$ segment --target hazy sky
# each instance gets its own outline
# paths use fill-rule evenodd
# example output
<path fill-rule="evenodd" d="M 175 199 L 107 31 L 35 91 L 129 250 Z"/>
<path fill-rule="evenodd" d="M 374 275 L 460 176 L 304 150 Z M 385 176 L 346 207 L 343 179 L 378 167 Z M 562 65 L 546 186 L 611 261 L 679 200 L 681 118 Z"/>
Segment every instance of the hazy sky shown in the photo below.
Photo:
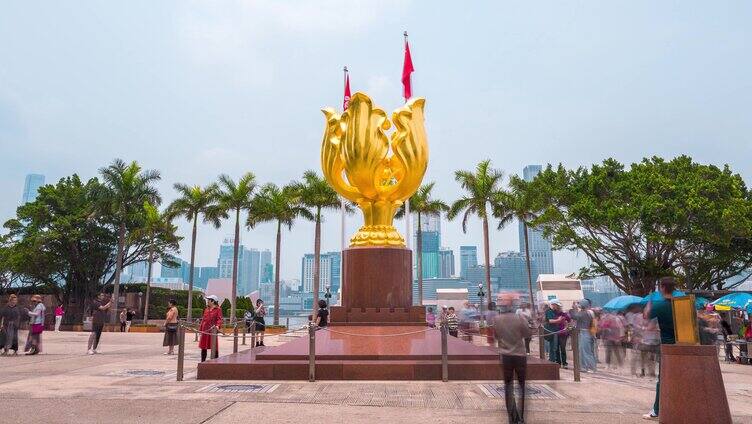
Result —
<path fill-rule="evenodd" d="M 426 118 L 431 154 L 426 181 L 436 181 L 436 195 L 451 201 L 460 193 L 452 173 L 486 158 L 509 174 L 520 173 L 525 164 L 563 163 L 568 166 L 588 165 L 610 156 L 629 163 L 647 156 L 689 154 L 702 163 L 729 164 L 749 182 L 752 178 L 752 2 L 693 1 L 489 2 L 382 2 L 334 1 L 298 2 L 114 1 L 37 2 L 5 0 L 0 11 L 0 220 L 11 217 L 20 199 L 26 173 L 45 173 L 48 183 L 75 172 L 87 179 L 116 157 L 162 171 L 160 187 L 166 202 L 175 198 L 172 183 L 207 184 L 224 172 L 235 177 L 252 170 L 260 182 L 287 183 L 309 169 L 319 170 L 319 148 L 325 122 L 319 108 L 342 104 L 342 65 L 350 67 L 353 90 L 367 91 L 388 112 L 401 104 L 402 30 L 409 30 L 415 69 L 413 94 L 427 97 Z M 283 236 L 282 278 L 299 278 L 301 256 L 313 248 L 313 225 L 301 222 Z M 216 261 L 220 240 L 232 231 L 230 223 L 219 231 L 206 226 L 199 229 L 197 264 L 210 265 Z M 443 223 L 442 244 L 457 249 L 460 244 L 480 244 L 480 225 L 474 221 L 465 236 L 458 223 Z M 274 249 L 274 225 L 264 225 L 242 236 L 246 246 Z M 492 236 L 492 252 L 518 249 L 515 225 Z M 323 249 L 339 248 L 338 217 L 328 215 L 323 232 Z M 555 254 L 556 272 L 572 272 L 583 260 L 567 252 Z M 349 220 L 349 233 L 354 232 L 361 220 L 359 213 Z M 188 225 L 180 221 L 182 235 L 190 236 Z M 189 239 L 185 238 L 182 257 L 188 257 Z"/>

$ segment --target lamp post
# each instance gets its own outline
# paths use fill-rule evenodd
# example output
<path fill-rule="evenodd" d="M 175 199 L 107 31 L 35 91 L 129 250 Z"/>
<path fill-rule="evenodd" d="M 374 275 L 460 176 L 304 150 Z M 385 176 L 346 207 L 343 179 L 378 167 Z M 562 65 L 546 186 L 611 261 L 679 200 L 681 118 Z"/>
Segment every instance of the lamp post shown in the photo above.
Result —
<path fill-rule="evenodd" d="M 479 326 L 482 327 L 484 326 L 484 319 L 483 308 L 485 292 L 483 290 L 483 284 L 479 282 L 478 286 L 478 290 L 479 290 L 477 294 L 479 296 L 480 300 L 480 321 Z"/>
<path fill-rule="evenodd" d="M 324 296 L 326 299 L 327 306 L 327 310 L 329 310 L 330 306 L 330 300 L 332 296 L 330 289 L 330 285 L 326 283 L 325 288 L 325 292 Z"/>

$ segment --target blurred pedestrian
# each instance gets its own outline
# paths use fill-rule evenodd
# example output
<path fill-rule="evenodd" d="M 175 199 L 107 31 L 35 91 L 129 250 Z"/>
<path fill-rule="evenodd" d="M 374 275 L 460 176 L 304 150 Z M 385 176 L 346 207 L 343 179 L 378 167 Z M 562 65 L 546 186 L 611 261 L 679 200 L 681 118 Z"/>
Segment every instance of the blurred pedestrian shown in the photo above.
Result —
<path fill-rule="evenodd" d="M 262 299 L 257 299 L 256 303 L 255 314 L 255 323 L 256 331 L 258 335 L 258 341 L 256 342 L 256 346 L 264 346 L 264 337 L 266 326 L 265 321 L 265 317 L 267 313 L 267 310 Z"/>
<path fill-rule="evenodd" d="M 20 326 L 22 308 L 18 304 L 18 300 L 16 294 L 10 294 L 7 304 L 0 311 L 0 329 L 3 349 L 2 356 L 8 355 L 11 349 L 13 352 L 13 356 L 17 356 L 18 346 L 18 330 Z"/>
<path fill-rule="evenodd" d="M 126 312 L 125 332 L 129 332 L 130 328 L 132 325 L 133 320 L 135 316 L 135 311 L 132 309 L 128 309 L 127 307 Z"/>
<path fill-rule="evenodd" d="M 566 339 L 563 335 L 562 329 L 566 324 L 566 319 L 562 311 L 562 303 L 557 299 L 550 301 L 550 309 L 545 312 L 546 322 L 545 329 L 547 334 L 546 336 L 549 343 L 549 361 L 560 365 L 566 368 L 566 353 L 561 342 L 562 341 L 566 342 Z"/>
<path fill-rule="evenodd" d="M 323 328 L 327 327 L 329 322 L 329 311 L 327 307 L 327 302 L 322 299 L 318 301 L 319 310 L 317 311 L 316 324 L 317 326 Z"/>
<path fill-rule="evenodd" d="M 447 327 L 449 335 L 454 337 L 458 337 L 459 320 L 455 312 L 454 307 L 449 307 L 446 315 L 445 320 Z"/>
<path fill-rule="evenodd" d="M 179 313 L 175 299 L 170 299 L 168 303 L 168 308 L 165 319 L 165 333 L 163 343 L 163 347 L 168 347 L 168 351 L 164 355 L 170 355 L 174 354 L 174 347 L 177 342 L 177 335 Z"/>
<path fill-rule="evenodd" d="M 733 335 L 731 326 L 725 317 L 721 320 L 722 335 L 723 333 L 725 352 L 725 360 L 728 362 L 734 362 L 736 361 L 733 355 L 733 347 L 730 341 L 730 336 Z"/>
<path fill-rule="evenodd" d="M 531 331 L 531 336 L 526 338 L 525 339 L 525 345 L 526 353 L 530 355 L 530 345 L 532 337 L 532 331 L 536 328 L 536 324 L 531 311 L 529 303 L 525 302 L 514 312 L 526 320 Z"/>
<path fill-rule="evenodd" d="M 582 371 L 589 372 L 595 372 L 597 368 L 596 363 L 596 359 L 594 353 L 594 342 L 597 325 L 597 321 L 594 313 L 590 308 L 591 305 L 589 299 L 582 299 L 577 305 L 573 318 L 579 331 L 578 336 L 580 360 L 580 366 Z"/>
<path fill-rule="evenodd" d="M 63 307 L 63 303 L 61 301 L 55 309 L 55 325 L 54 330 L 55 332 L 59 332 L 60 326 L 65 312 Z"/>
<path fill-rule="evenodd" d="M 105 294 L 100 292 L 92 303 L 91 311 L 92 315 L 92 331 L 87 342 L 88 349 L 87 354 L 92 355 L 96 354 L 99 343 L 104 326 L 107 319 L 108 311 L 111 307 L 113 301 L 111 297 L 109 302 L 105 303 Z"/>
<path fill-rule="evenodd" d="M 606 363 L 608 368 L 617 369 L 623 365 L 622 344 L 624 340 L 625 332 L 624 323 L 618 315 L 613 313 L 605 313 L 599 323 L 601 336 L 605 343 L 606 349 Z"/>
<path fill-rule="evenodd" d="M 508 415 L 508 421 L 513 424 L 524 423 L 526 370 L 527 360 L 524 340 L 532 336 L 528 321 L 522 315 L 515 313 L 514 304 L 516 297 L 513 293 L 504 293 L 499 295 L 497 304 L 499 309 L 499 314 L 495 317 L 493 322 L 495 337 L 497 341 L 501 357 L 503 372 L 506 410 Z M 518 380 L 519 401 L 515 400 L 514 389 L 514 376 Z"/>
<path fill-rule="evenodd" d="M 119 316 L 120 328 L 120 332 L 125 332 L 126 328 L 127 311 L 126 308 L 123 308 L 120 313 Z"/>
<path fill-rule="evenodd" d="M 672 305 L 672 294 L 676 286 L 676 280 L 672 277 L 662 277 L 659 282 L 659 291 L 661 296 L 659 299 L 650 301 L 644 311 L 644 315 L 646 319 L 657 319 L 658 325 L 660 330 L 661 344 L 675 344 L 674 325 Z M 654 420 L 658 420 L 659 416 L 660 382 L 661 374 L 660 369 L 656 384 L 656 392 L 654 404 L 652 410 L 647 414 L 643 415 L 643 419 Z M 660 365 L 660 354 L 659 357 L 659 367 Z"/>
<path fill-rule="evenodd" d="M 218 297 L 214 295 L 210 295 L 206 297 L 207 306 L 204 310 L 200 326 L 201 335 L 199 341 L 199 347 L 201 351 L 201 362 L 205 361 L 207 357 L 207 351 L 212 349 L 212 342 L 217 349 L 211 353 L 211 358 L 214 359 L 218 357 L 218 338 L 212 334 L 215 327 L 218 332 L 222 332 L 223 320 L 222 310 L 219 306 Z"/>
<path fill-rule="evenodd" d="M 426 317 L 426 323 L 428 327 L 435 327 L 436 320 L 436 316 L 434 312 L 433 307 L 429 307 L 427 308 Z"/>
<path fill-rule="evenodd" d="M 46 308 L 42 302 L 41 295 L 36 294 L 31 297 L 32 309 L 27 312 L 30 319 L 26 345 L 24 350 L 27 355 L 35 355 L 42 352 L 42 334 L 44 330 L 44 324 Z"/>

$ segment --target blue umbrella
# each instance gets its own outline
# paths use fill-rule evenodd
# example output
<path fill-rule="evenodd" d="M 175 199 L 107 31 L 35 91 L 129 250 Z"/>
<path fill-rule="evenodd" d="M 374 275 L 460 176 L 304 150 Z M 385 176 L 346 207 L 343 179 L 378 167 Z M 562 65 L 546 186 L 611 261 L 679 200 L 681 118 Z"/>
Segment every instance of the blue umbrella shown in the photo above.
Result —
<path fill-rule="evenodd" d="M 657 291 L 655 291 L 641 299 L 639 303 L 644 306 L 651 301 L 658 301 L 664 298 L 661 293 Z M 675 290 L 671 293 L 673 297 L 682 297 L 686 295 L 683 291 Z"/>
<path fill-rule="evenodd" d="M 627 308 L 633 304 L 639 304 L 641 301 L 643 299 L 637 296 L 629 295 L 623 295 L 612 299 L 606 303 L 603 307 L 604 310 L 611 311 L 618 311 L 623 310 Z"/>
<path fill-rule="evenodd" d="M 715 306 L 719 306 L 737 309 L 744 309 L 748 311 L 752 311 L 752 295 L 748 293 L 740 292 L 726 295 L 711 303 Z"/>
<path fill-rule="evenodd" d="M 705 308 L 708 303 L 710 303 L 711 302 L 707 299 L 703 297 L 696 297 L 695 300 L 695 308 L 697 309 L 701 309 Z"/>

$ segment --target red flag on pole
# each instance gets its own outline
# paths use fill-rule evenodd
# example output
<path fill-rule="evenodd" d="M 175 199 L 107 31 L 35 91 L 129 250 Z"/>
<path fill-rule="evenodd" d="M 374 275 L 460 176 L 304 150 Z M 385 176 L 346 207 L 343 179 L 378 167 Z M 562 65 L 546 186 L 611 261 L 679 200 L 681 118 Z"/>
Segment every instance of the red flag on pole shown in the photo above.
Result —
<path fill-rule="evenodd" d="M 347 110 L 348 108 L 351 96 L 349 77 L 349 73 L 346 66 L 345 68 L 344 66 L 345 82 L 344 90 L 343 105 L 343 110 Z"/>
<path fill-rule="evenodd" d="M 412 96 L 411 77 L 412 72 L 414 72 L 414 69 L 411 57 L 409 45 L 407 38 L 407 32 L 404 33 L 405 39 L 405 50 L 403 68 L 402 76 L 403 90 L 403 96 L 406 101 Z"/>

